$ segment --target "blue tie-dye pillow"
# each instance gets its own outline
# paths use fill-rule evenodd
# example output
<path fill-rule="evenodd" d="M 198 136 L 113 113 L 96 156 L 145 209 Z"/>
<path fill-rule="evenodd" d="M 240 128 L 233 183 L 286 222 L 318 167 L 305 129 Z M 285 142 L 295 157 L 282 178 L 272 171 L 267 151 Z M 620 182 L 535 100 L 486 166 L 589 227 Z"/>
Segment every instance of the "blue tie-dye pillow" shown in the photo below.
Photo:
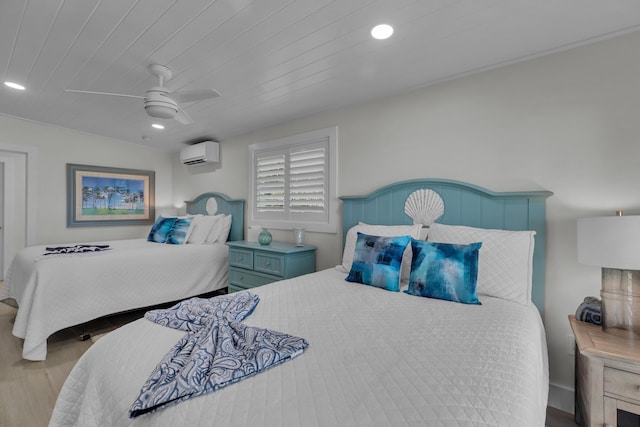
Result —
<path fill-rule="evenodd" d="M 474 243 L 467 245 L 429 242 L 411 239 L 412 259 L 409 287 L 405 292 L 412 295 L 434 298 L 469 304 L 481 304 L 476 295 L 479 251 L 483 243 Z"/>
<path fill-rule="evenodd" d="M 165 243 L 173 226 L 177 219 L 176 217 L 166 218 L 160 215 L 152 227 L 147 238 L 147 241 L 161 243 Z"/>
<path fill-rule="evenodd" d="M 177 244 L 179 245 L 184 244 L 188 236 L 189 232 L 193 220 L 192 216 L 187 218 L 176 218 L 166 239 L 165 243 L 170 244 Z"/>
<path fill-rule="evenodd" d="M 358 232 L 352 266 L 346 281 L 360 283 L 377 287 L 391 291 L 399 292 L 400 274 L 403 254 L 411 238 L 410 236 L 388 237 L 374 236 L 365 234 Z"/>

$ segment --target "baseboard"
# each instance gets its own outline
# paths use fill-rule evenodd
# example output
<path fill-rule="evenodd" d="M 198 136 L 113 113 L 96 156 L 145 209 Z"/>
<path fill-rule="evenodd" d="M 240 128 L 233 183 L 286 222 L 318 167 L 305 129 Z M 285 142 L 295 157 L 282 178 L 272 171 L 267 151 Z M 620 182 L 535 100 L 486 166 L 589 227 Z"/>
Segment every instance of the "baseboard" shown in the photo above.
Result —
<path fill-rule="evenodd" d="M 548 406 L 573 414 L 574 412 L 574 390 L 566 387 L 554 384 L 550 384 L 549 387 Z"/>

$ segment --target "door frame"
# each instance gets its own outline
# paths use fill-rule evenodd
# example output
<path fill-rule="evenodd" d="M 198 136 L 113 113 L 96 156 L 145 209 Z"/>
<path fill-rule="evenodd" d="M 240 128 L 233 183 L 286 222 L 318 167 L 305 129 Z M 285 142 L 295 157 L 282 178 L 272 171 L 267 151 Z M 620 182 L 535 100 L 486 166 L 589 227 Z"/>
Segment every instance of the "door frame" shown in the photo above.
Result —
<path fill-rule="evenodd" d="M 3 183 L 1 195 L 3 199 L 2 220 L 0 224 L 2 228 L 1 232 L 0 243 L 2 246 L 2 259 L 0 262 L 1 271 L 0 272 L 0 280 L 4 280 L 9 265 L 15 254 L 13 234 L 13 228 L 6 225 L 14 223 L 14 219 L 13 210 L 9 208 L 15 204 L 15 190 L 14 186 L 9 184 L 11 178 L 15 175 L 14 158 L 0 156 L 0 161 L 3 165 L 2 172 L 3 177 L 2 181 Z"/>
<path fill-rule="evenodd" d="M 31 246 L 36 243 L 37 233 L 36 223 L 37 205 L 37 149 L 33 147 L 29 147 L 7 144 L 0 142 L 0 152 L 11 152 L 25 155 L 26 159 L 25 164 L 26 193 L 25 198 L 25 216 L 26 216 L 24 233 L 26 246 Z M 5 162 L 4 197 L 5 197 L 4 210 L 4 219 L 5 223 L 13 219 L 12 212 L 8 213 L 7 194 L 14 196 L 15 188 L 9 188 L 9 176 L 8 172 L 15 174 L 14 162 L 12 158 L 4 155 L 0 160 Z M 13 245 L 9 248 L 8 241 L 13 242 L 13 234 L 9 231 L 9 227 L 4 227 L 3 252 L 4 264 L 2 274 L 3 278 L 15 251 Z M 11 165 L 7 169 L 6 165 Z"/>

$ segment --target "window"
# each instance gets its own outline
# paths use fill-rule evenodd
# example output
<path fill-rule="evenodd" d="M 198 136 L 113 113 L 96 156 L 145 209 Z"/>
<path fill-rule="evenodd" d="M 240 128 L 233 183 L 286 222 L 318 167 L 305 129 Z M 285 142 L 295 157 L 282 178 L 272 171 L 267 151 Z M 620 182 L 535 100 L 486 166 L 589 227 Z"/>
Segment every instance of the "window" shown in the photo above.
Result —
<path fill-rule="evenodd" d="M 300 227 L 310 231 L 329 232 L 337 232 L 336 214 L 333 210 L 336 205 L 337 147 L 337 128 L 327 128 L 281 139 L 250 145 L 251 170 L 250 189 L 250 223 L 270 228 L 285 229 Z"/>

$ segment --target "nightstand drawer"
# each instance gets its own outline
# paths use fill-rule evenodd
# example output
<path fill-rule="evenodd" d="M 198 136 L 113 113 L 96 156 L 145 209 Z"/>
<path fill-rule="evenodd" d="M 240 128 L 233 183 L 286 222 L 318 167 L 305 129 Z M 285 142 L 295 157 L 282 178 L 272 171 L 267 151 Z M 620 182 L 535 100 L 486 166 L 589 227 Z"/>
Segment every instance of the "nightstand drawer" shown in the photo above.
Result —
<path fill-rule="evenodd" d="M 245 289 L 261 286 L 272 282 L 276 280 L 275 278 L 271 277 L 266 277 L 262 275 L 249 272 L 245 270 L 238 270 L 230 267 L 229 274 L 229 284 L 238 287 Z"/>
<path fill-rule="evenodd" d="M 609 393 L 628 398 L 636 401 L 640 401 L 640 375 L 617 369 L 606 367 L 604 369 L 604 389 L 605 393 Z"/>
<path fill-rule="evenodd" d="M 229 265 L 232 266 L 250 269 L 251 271 L 254 267 L 254 252 L 250 250 L 246 250 L 235 248 L 229 248 Z"/>
<path fill-rule="evenodd" d="M 284 256 L 276 254 L 268 254 L 264 253 L 256 252 L 254 262 L 254 270 L 257 271 L 282 277 L 284 274 Z"/>

